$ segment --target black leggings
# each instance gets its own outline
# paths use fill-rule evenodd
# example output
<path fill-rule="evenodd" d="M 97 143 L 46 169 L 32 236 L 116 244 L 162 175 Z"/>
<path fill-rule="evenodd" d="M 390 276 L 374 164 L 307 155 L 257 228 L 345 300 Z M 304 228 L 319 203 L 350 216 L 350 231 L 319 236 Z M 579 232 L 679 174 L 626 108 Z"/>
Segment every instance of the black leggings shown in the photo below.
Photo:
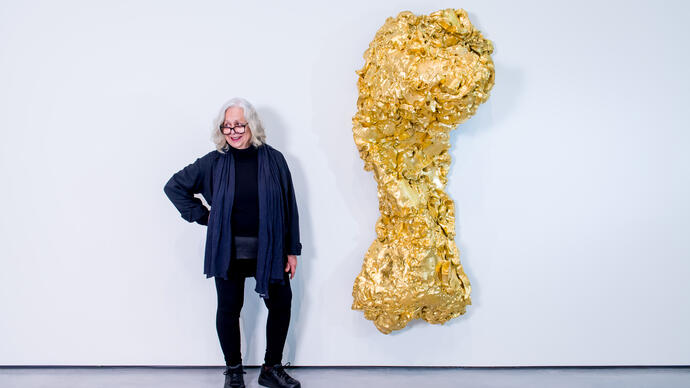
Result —
<path fill-rule="evenodd" d="M 242 363 L 240 347 L 241 343 L 239 319 L 244 299 L 244 289 L 245 277 L 254 275 L 249 271 L 233 271 L 232 264 L 228 274 L 228 280 L 219 277 L 215 277 L 218 302 L 216 320 L 216 326 L 226 365 L 236 365 Z M 264 360 L 267 365 L 273 365 L 281 363 L 283 350 L 287 335 L 291 311 L 291 303 L 292 295 L 288 273 L 286 273 L 284 286 L 278 283 L 269 283 L 268 298 L 263 300 L 268 310 L 268 315 L 266 327 L 266 334 L 267 346 Z"/>

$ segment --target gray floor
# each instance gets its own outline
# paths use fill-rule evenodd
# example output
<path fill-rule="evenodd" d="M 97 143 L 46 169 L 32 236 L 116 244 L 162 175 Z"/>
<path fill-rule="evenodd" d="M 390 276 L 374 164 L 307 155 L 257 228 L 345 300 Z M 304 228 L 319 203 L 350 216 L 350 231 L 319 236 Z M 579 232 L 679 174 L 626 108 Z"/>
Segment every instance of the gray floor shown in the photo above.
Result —
<path fill-rule="evenodd" d="M 690 387 L 690 368 L 684 367 L 659 368 L 655 367 L 631 368 L 627 367 L 599 368 L 435 368 L 347 367 L 337 368 L 315 367 L 288 368 L 289 374 L 301 381 L 304 388 L 315 387 L 337 388 L 344 387 L 432 387 L 436 388 L 477 387 L 487 388 L 492 387 L 650 387 Z M 163 387 L 223 388 L 223 368 L 123 367 L 50 368 L 46 367 L 0 367 L 0 387 L 5 388 L 54 388 Z M 245 382 L 248 387 L 257 387 L 258 367 L 246 368 Z"/>

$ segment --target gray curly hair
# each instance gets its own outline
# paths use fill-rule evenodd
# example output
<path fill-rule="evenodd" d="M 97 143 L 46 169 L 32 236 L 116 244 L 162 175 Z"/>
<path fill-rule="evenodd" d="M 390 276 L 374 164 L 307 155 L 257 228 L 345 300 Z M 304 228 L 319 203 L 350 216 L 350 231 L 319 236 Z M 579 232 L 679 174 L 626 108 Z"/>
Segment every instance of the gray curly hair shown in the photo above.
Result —
<path fill-rule="evenodd" d="M 219 128 L 225 120 L 225 114 L 228 108 L 233 107 L 239 107 L 243 109 L 244 116 L 248 123 L 249 128 L 251 132 L 251 144 L 256 147 L 260 146 L 265 143 L 266 139 L 265 131 L 262 123 L 254 107 L 250 102 L 242 98 L 236 97 L 227 101 L 221 108 L 217 117 L 213 122 L 212 135 L 212 140 L 215 144 L 217 150 L 221 153 L 225 153 L 230 147 Z"/>

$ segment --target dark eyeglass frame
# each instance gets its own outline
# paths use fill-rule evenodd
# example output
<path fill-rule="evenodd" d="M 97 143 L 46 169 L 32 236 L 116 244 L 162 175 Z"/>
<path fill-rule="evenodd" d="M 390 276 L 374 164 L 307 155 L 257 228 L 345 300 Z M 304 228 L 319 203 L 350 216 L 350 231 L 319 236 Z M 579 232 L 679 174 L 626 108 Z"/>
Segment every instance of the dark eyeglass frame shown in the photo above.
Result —
<path fill-rule="evenodd" d="M 233 131 L 237 134 L 244 134 L 246 131 L 246 127 L 250 124 L 246 123 L 243 123 L 239 124 L 239 123 L 233 126 L 220 125 L 219 128 L 220 132 L 225 135 L 232 133 Z M 227 129 L 230 130 L 226 133 L 223 129 Z M 238 131 L 237 128 L 242 128 L 242 131 Z"/>

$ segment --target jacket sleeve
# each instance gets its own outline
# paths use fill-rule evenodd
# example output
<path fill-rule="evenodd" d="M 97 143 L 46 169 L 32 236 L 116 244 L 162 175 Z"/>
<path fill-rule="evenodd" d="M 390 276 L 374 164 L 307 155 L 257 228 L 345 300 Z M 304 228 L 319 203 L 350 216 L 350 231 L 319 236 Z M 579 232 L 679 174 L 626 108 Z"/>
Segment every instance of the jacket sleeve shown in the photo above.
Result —
<path fill-rule="evenodd" d="M 301 255 L 302 245 L 300 242 L 299 221 L 298 209 L 294 191 L 294 188 L 291 176 L 287 162 L 281 153 L 281 158 L 283 162 L 286 192 L 285 191 L 286 214 L 286 218 L 287 232 L 285 238 L 285 244 L 287 255 Z"/>
<path fill-rule="evenodd" d="M 164 192 L 180 213 L 182 218 L 189 222 L 196 222 L 202 225 L 206 225 L 208 220 L 209 211 L 199 198 L 193 195 L 201 192 L 205 172 L 202 166 L 202 158 L 197 158 L 195 162 L 185 167 L 173 175 L 167 182 L 164 187 Z"/>

